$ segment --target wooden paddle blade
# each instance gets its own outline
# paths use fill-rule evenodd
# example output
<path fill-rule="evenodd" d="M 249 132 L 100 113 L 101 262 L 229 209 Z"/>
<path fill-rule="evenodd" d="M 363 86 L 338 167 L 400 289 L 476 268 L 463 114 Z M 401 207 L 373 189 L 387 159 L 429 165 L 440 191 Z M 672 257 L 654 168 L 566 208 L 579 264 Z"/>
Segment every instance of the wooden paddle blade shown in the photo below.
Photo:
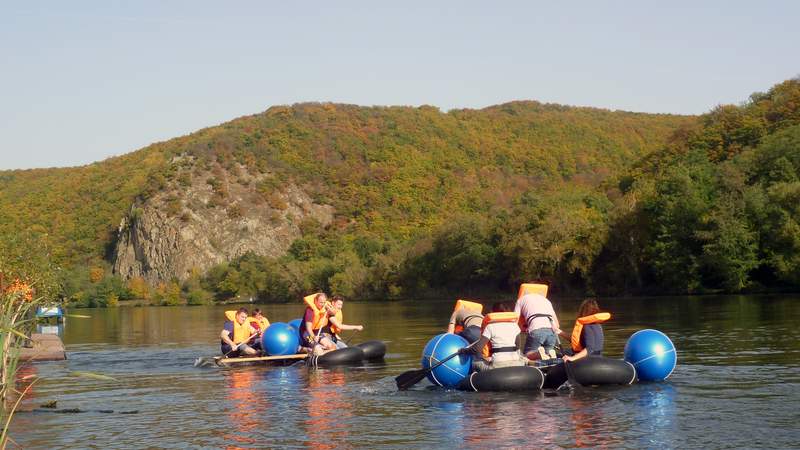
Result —
<path fill-rule="evenodd" d="M 395 378 L 396 383 L 399 390 L 405 390 L 416 384 L 422 380 L 426 376 L 430 369 L 418 369 L 405 372 Z"/>

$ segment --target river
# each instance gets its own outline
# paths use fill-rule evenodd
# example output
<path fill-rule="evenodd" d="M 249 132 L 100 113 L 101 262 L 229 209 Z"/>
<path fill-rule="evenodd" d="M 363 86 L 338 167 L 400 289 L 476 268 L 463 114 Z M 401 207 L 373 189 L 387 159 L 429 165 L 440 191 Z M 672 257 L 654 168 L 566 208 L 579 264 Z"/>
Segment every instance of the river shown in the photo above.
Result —
<path fill-rule="evenodd" d="M 639 328 L 660 329 L 672 339 L 678 351 L 678 366 L 667 382 L 635 384 L 627 387 L 585 388 L 524 394 L 471 393 L 436 390 L 425 380 L 410 391 L 398 392 L 393 378 L 403 371 L 419 367 L 422 348 L 431 337 L 445 329 L 453 301 L 370 303 L 347 302 L 344 322 L 365 324 L 365 330 L 352 337 L 353 342 L 381 338 L 389 345 L 384 364 L 331 370 L 309 370 L 302 364 L 288 367 L 194 368 L 196 357 L 216 355 L 225 306 L 185 307 L 130 307 L 73 311 L 91 319 L 68 318 L 62 333 L 69 360 L 35 364 L 23 373 L 42 376 L 25 404 L 27 410 L 56 399 L 59 409 L 79 408 L 87 413 L 23 412 L 14 417 L 12 436 L 22 448 L 263 448 L 286 447 L 343 448 L 505 448 L 512 447 L 572 448 L 576 447 L 643 448 L 787 448 L 800 446 L 800 330 L 800 296 L 729 296 L 721 297 L 670 297 L 603 300 L 600 305 L 614 316 L 605 326 L 606 356 L 620 357 L 627 338 Z M 303 308 L 298 305 L 260 305 L 272 322 L 299 318 Z M 555 298 L 554 305 L 563 324 L 573 323 L 578 301 Z M 88 372 L 113 377 L 116 381 L 77 375 L 73 372 Z"/>

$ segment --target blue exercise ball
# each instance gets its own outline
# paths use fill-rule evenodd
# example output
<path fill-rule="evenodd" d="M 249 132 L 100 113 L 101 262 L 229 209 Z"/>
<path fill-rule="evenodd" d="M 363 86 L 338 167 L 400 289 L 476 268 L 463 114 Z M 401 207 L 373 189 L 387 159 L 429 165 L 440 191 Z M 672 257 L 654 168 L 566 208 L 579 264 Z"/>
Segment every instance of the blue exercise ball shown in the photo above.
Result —
<path fill-rule="evenodd" d="M 677 355 L 675 347 L 670 339 L 662 332 L 652 329 L 645 329 L 634 333 L 628 340 L 624 349 L 624 359 L 634 365 L 639 381 L 661 381 L 670 376 L 677 363 Z"/>
<path fill-rule="evenodd" d="M 298 318 L 289 322 L 288 324 L 292 327 L 299 332 L 302 324 L 302 318 Z"/>
<path fill-rule="evenodd" d="M 423 350 L 422 363 L 422 367 L 426 369 L 431 367 L 467 346 L 468 342 L 460 336 L 454 334 L 444 333 L 436 336 L 429 341 Z M 455 387 L 463 379 L 468 375 L 471 367 L 472 359 L 471 355 L 459 355 L 450 359 L 446 362 L 433 370 L 427 375 L 429 380 L 435 384 L 444 387 Z"/>
<path fill-rule="evenodd" d="M 271 324 L 262 335 L 262 347 L 268 355 L 276 356 L 281 355 L 290 355 L 296 353 L 299 345 L 299 337 L 297 331 L 288 324 L 279 322 Z"/>

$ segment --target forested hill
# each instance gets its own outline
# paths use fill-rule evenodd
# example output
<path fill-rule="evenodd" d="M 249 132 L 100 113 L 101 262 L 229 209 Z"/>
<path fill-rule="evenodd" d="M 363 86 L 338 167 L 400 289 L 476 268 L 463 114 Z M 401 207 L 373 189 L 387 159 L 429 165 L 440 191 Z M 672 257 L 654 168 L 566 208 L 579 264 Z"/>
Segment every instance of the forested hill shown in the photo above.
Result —
<path fill-rule="evenodd" d="M 734 292 L 751 289 L 800 290 L 800 79 L 795 78 L 776 85 L 765 93 L 755 93 L 743 105 L 720 105 L 675 134 L 664 148 L 645 157 L 620 179 L 619 187 L 624 195 L 618 199 L 607 242 L 595 262 L 593 286 L 613 292 Z"/>
<path fill-rule="evenodd" d="M 331 104 L 301 104 L 288 107 L 280 106 L 134 152 L 83 167 L 0 172 L 0 232 L 7 234 L 27 229 L 46 233 L 55 259 L 66 266 L 96 264 L 99 259 L 108 258 L 118 225 L 137 197 L 141 201 L 197 171 L 218 166 L 227 171 L 239 166 L 253 172 L 270 172 L 275 182 L 257 187 L 263 191 L 279 188 L 280 183 L 293 180 L 306 187 L 319 201 L 333 205 L 340 223 L 351 223 L 386 236 L 407 237 L 422 229 L 441 223 L 445 217 L 462 210 L 486 212 L 497 206 L 507 206 L 514 197 L 532 187 L 570 178 L 585 184 L 595 184 L 634 158 L 658 148 L 676 127 L 687 122 L 687 117 L 639 114 L 524 102 L 516 102 L 480 110 L 460 110 L 443 113 L 433 107 L 365 107 Z M 172 162 L 178 154 L 197 157 L 194 168 Z"/>
<path fill-rule="evenodd" d="M 442 112 L 432 107 L 364 107 L 334 104 L 280 106 L 102 162 L 79 168 L 0 172 L 0 232 L 6 237 L 28 230 L 46 241 L 49 251 L 63 267 L 63 295 L 87 304 L 103 304 L 105 300 L 150 295 L 140 275 L 159 285 L 153 295 L 161 301 L 187 296 L 191 302 L 251 295 L 265 301 L 285 301 L 316 288 L 361 298 L 385 298 L 446 291 L 462 293 L 477 289 L 505 289 L 522 280 L 546 280 L 562 293 L 569 290 L 600 293 L 735 292 L 751 289 L 800 288 L 800 93 L 800 81 L 792 78 L 738 105 L 722 105 L 699 117 L 641 114 L 516 101 L 483 109 Z M 169 268 L 203 240 L 195 265 Z M 111 275 L 111 262 L 129 281 Z M 182 254 L 162 251 L 183 246 Z"/>

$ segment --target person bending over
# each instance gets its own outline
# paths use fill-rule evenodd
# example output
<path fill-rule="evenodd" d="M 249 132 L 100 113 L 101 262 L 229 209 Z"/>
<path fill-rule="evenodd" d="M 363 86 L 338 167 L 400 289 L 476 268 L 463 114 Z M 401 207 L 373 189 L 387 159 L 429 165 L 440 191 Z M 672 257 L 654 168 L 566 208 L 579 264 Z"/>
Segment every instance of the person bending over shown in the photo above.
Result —
<path fill-rule="evenodd" d="M 514 311 L 520 314 L 527 332 L 524 354 L 531 359 L 542 359 L 555 358 L 554 346 L 558 343 L 557 335 L 560 331 L 558 319 L 550 301 L 540 294 L 531 293 L 524 295 L 517 300 Z M 543 350 L 538 350 L 540 346 Z"/>
<path fill-rule="evenodd" d="M 483 306 L 479 303 L 463 300 L 458 300 L 450 319 L 447 330 L 448 333 L 456 333 L 463 337 L 470 343 L 477 341 L 480 337 L 481 333 L 481 327 L 484 317 L 482 313 Z"/>

